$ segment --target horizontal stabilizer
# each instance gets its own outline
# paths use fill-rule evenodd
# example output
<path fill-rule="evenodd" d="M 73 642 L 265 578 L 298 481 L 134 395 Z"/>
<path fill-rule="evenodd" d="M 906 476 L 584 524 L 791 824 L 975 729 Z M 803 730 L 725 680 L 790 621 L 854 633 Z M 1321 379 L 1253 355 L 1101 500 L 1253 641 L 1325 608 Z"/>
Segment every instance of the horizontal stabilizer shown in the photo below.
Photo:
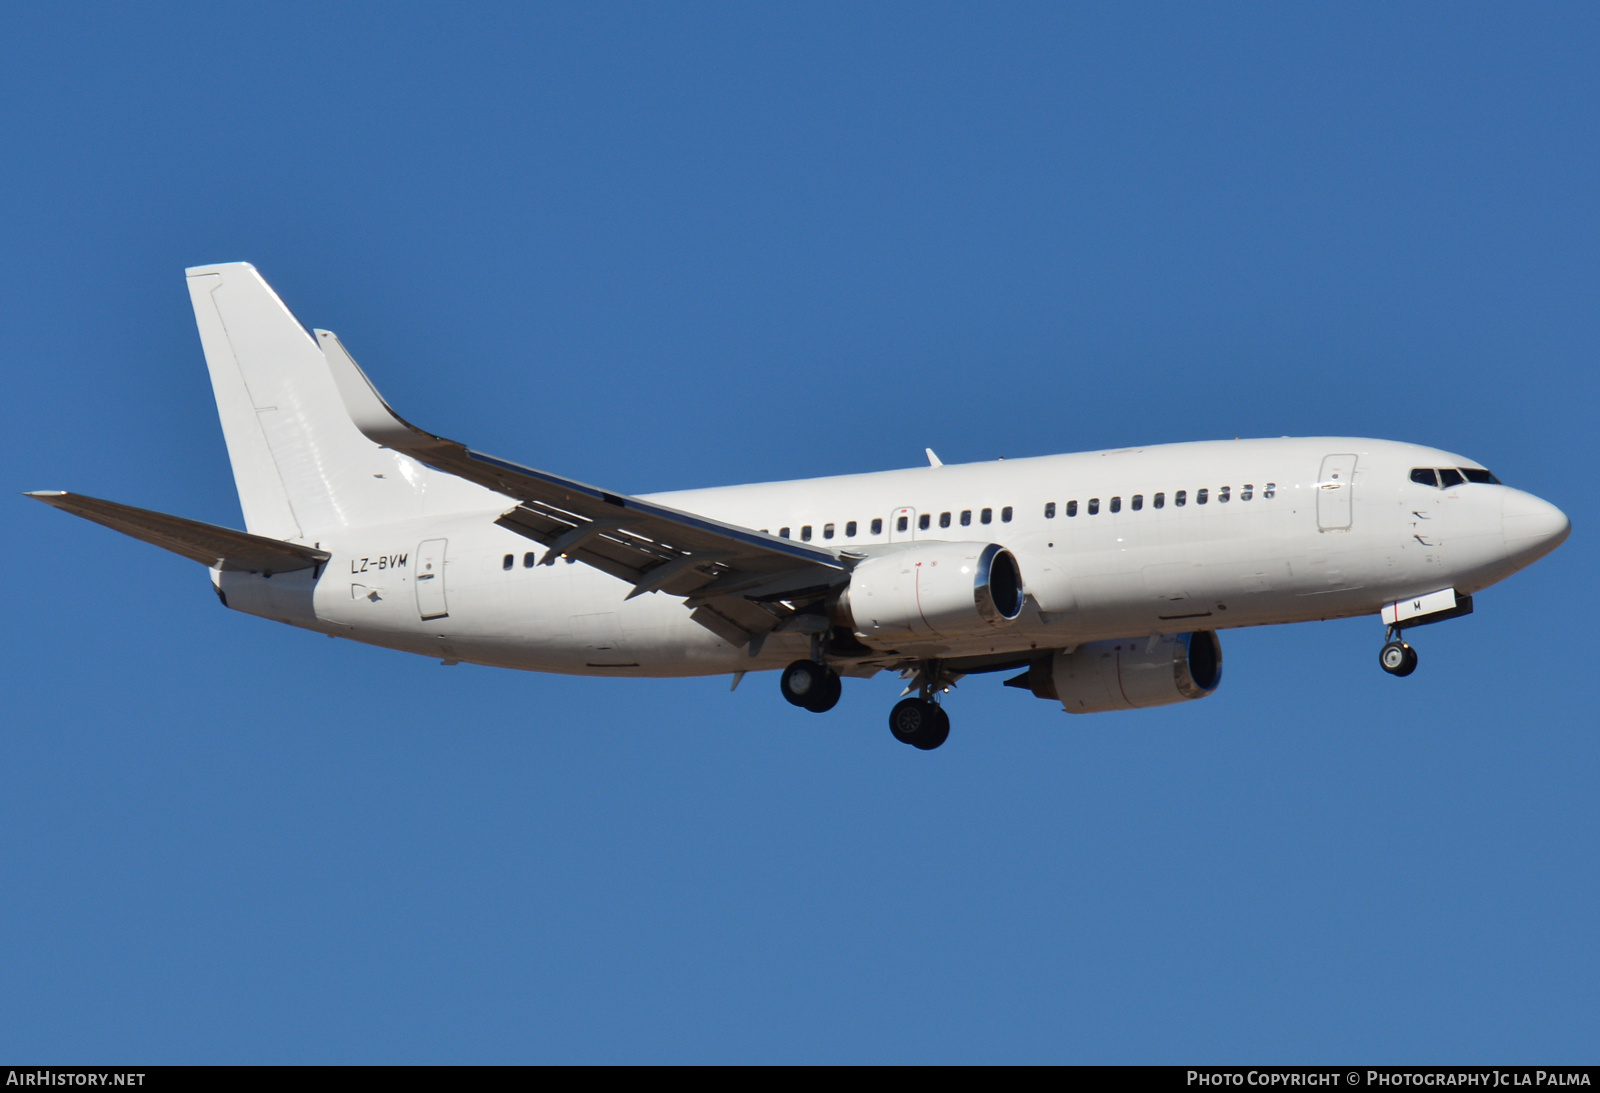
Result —
<path fill-rule="evenodd" d="M 37 491 L 26 494 L 44 503 L 217 569 L 271 574 L 306 569 L 325 563 L 331 556 L 328 552 L 170 515 L 61 491 Z"/>

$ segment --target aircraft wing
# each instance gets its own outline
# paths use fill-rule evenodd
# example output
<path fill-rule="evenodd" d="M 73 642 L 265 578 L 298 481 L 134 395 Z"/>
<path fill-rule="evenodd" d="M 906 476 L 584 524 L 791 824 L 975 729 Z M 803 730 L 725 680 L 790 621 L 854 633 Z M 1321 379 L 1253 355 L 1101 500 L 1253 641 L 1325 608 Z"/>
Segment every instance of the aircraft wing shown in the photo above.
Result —
<path fill-rule="evenodd" d="M 587 564 L 634 585 L 629 597 L 656 590 L 686 598 L 694 619 L 735 646 L 743 646 L 783 624 L 794 612 L 782 602 L 814 598 L 847 579 L 846 564 L 834 551 L 721 522 L 505 461 L 416 428 L 393 411 L 332 332 L 317 330 L 317 336 L 351 419 L 368 439 L 517 501 L 496 522 L 547 547 L 540 564 L 553 564 L 561 555 Z"/>
<path fill-rule="evenodd" d="M 62 491 L 33 491 L 26 496 L 204 564 L 221 569 L 271 574 L 309 569 L 328 561 L 329 552 L 158 512 Z"/>

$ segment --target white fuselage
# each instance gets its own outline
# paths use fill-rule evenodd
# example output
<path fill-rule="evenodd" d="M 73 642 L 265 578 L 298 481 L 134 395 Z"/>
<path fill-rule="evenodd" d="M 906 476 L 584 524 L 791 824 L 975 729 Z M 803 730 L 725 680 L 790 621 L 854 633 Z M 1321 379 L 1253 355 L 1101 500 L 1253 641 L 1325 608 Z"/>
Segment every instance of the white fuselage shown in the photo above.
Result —
<path fill-rule="evenodd" d="M 1096 640 L 1376 614 L 1386 604 L 1448 588 L 1469 596 L 1548 553 L 1565 535 L 1565 518 L 1552 506 L 1513 487 L 1469 482 L 1443 489 L 1411 481 L 1413 467 L 1475 467 L 1474 461 L 1426 447 L 1368 438 L 1288 438 L 1189 443 L 678 492 L 649 499 L 724 522 L 867 553 L 913 539 L 997 543 L 1016 555 L 1029 599 L 1017 621 L 968 638 L 931 640 L 900 652 L 932 658 L 1058 649 Z M 270 577 L 214 570 L 213 579 L 230 607 L 338 636 L 436 657 L 527 670 L 600 675 L 683 676 L 778 668 L 808 652 L 803 634 L 775 633 L 753 656 L 693 622 L 682 600 L 659 592 L 626 599 L 630 585 L 582 564 L 536 565 L 543 547 L 493 523 L 512 501 L 497 507 L 312 536 L 333 558 L 321 568 Z"/>

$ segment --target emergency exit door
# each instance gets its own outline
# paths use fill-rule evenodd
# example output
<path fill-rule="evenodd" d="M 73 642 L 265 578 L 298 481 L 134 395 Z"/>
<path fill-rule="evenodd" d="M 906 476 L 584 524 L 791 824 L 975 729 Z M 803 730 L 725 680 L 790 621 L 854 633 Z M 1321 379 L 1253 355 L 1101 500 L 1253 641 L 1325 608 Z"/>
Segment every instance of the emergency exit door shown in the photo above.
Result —
<path fill-rule="evenodd" d="M 448 614 L 445 584 L 445 556 L 447 539 L 433 539 L 421 542 L 417 550 L 415 577 L 417 607 L 422 620 L 445 618 Z"/>
<path fill-rule="evenodd" d="M 888 538 L 890 542 L 909 541 L 916 539 L 917 523 L 917 511 L 913 508 L 906 507 L 894 510 L 889 520 L 889 534 Z"/>

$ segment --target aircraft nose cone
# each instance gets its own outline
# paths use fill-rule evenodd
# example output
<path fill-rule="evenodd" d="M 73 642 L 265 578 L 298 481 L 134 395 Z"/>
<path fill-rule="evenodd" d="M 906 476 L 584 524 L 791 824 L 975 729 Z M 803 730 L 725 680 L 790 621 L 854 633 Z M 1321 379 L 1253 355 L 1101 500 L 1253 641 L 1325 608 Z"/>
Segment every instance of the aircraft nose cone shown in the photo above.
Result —
<path fill-rule="evenodd" d="M 1524 491 L 1508 490 L 1503 501 L 1502 520 L 1507 555 L 1521 566 L 1525 566 L 1551 552 L 1569 536 L 1571 527 L 1568 517 L 1554 505 Z"/>

